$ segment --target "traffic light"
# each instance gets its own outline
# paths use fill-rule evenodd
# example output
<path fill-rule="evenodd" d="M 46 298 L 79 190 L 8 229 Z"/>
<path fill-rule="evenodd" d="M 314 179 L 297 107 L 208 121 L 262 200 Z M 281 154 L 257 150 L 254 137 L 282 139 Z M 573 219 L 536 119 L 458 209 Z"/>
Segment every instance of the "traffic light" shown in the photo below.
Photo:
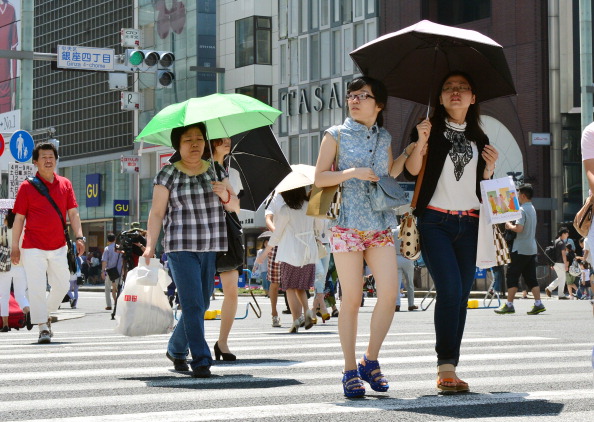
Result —
<path fill-rule="evenodd" d="M 164 51 L 157 52 L 159 57 L 158 64 L 158 69 L 156 75 L 156 88 L 171 88 L 175 79 L 175 76 L 173 70 L 173 66 L 175 61 L 175 57 L 172 52 Z"/>
<path fill-rule="evenodd" d="M 168 51 L 164 51 L 132 49 L 127 49 L 126 51 L 124 63 L 127 71 L 136 72 L 157 72 L 160 70 L 168 70 L 173 75 L 171 68 L 175 60 L 175 57 L 173 53 Z"/>

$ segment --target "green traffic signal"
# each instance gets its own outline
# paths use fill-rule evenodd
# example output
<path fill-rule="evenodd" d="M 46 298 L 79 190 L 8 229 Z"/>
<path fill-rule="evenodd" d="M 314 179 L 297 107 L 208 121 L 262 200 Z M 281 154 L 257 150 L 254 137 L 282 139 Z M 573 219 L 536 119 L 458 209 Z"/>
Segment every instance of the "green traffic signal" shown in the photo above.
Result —
<path fill-rule="evenodd" d="M 139 66 L 144 60 L 144 55 L 142 51 L 133 51 L 129 56 L 129 63 L 134 66 Z"/>

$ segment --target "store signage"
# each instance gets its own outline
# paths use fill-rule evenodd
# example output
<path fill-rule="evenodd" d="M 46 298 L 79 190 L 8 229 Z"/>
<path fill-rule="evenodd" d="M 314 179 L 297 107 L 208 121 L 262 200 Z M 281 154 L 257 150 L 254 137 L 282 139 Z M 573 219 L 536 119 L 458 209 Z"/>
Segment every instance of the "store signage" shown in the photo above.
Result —
<path fill-rule="evenodd" d="M 284 103 L 284 109 L 288 116 L 292 116 L 310 113 L 312 109 L 316 112 L 326 109 L 330 110 L 337 108 L 342 108 L 342 97 L 340 94 L 340 88 L 339 83 L 332 83 L 319 86 L 310 86 L 306 88 L 295 89 L 289 88 L 288 92 L 281 93 L 280 98 L 281 103 Z"/>
<path fill-rule="evenodd" d="M 101 193 L 100 184 L 101 174 L 87 174 L 86 177 L 86 207 L 96 207 L 100 206 L 101 202 Z"/>
<path fill-rule="evenodd" d="M 130 215 L 129 210 L 129 200 L 114 200 L 113 203 L 113 215 L 116 216 L 126 216 Z"/>
<path fill-rule="evenodd" d="M 170 164 L 169 159 L 173 156 L 173 152 L 168 152 L 166 153 L 158 153 L 158 161 L 157 163 L 158 169 L 161 169 L 166 165 Z"/>

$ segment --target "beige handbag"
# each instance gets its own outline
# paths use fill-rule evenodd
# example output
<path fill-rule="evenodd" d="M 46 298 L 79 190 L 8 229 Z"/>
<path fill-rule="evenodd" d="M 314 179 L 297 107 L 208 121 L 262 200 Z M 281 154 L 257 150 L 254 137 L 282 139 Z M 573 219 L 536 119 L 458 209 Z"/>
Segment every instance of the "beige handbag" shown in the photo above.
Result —
<path fill-rule="evenodd" d="M 320 218 L 335 219 L 339 216 L 342 196 L 342 184 L 320 188 L 314 184 L 311 191 L 306 214 L 310 216 Z M 333 169 L 337 171 L 338 156 L 340 145 L 340 129 L 338 129 L 337 149 Z"/>
<path fill-rule="evenodd" d="M 589 231 L 591 226 L 593 214 L 594 200 L 593 195 L 590 195 L 586 200 L 582 208 L 579 210 L 574 219 L 573 224 L 578 233 L 583 237 L 587 237 Z"/>
<path fill-rule="evenodd" d="M 404 214 L 401 218 L 399 237 L 401 241 L 400 248 L 400 254 L 405 258 L 411 260 L 415 260 L 419 258 L 421 254 L 420 237 L 417 227 L 416 217 L 412 213 L 415 209 L 426 166 L 427 154 L 423 158 L 423 163 L 416 182 L 415 189 L 411 203 L 411 211 Z"/>

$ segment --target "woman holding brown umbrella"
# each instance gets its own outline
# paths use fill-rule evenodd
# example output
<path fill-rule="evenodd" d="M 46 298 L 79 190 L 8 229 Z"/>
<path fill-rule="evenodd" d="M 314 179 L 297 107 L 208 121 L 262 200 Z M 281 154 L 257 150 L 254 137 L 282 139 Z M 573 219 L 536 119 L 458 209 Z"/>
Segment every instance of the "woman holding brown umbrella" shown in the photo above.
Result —
<path fill-rule="evenodd" d="M 437 371 L 437 388 L 440 393 L 450 394 L 469 391 L 469 385 L 457 377 L 456 370 L 460 356 L 460 347 L 465 325 L 468 296 L 474 280 L 478 233 L 479 212 L 481 201 L 479 181 L 493 177 L 498 151 L 489 144 L 488 138 L 480 127 L 479 107 L 476 101 L 477 92 L 470 76 L 462 72 L 454 71 L 445 76 L 441 84 L 433 117 L 419 123 L 411 136 L 418 144 L 404 165 L 409 176 L 416 177 L 420 172 L 426 153 L 426 170 L 422 180 L 416 208 L 413 213 L 417 216 L 423 258 L 434 281 L 437 295 L 434 319 L 436 333 Z"/>

